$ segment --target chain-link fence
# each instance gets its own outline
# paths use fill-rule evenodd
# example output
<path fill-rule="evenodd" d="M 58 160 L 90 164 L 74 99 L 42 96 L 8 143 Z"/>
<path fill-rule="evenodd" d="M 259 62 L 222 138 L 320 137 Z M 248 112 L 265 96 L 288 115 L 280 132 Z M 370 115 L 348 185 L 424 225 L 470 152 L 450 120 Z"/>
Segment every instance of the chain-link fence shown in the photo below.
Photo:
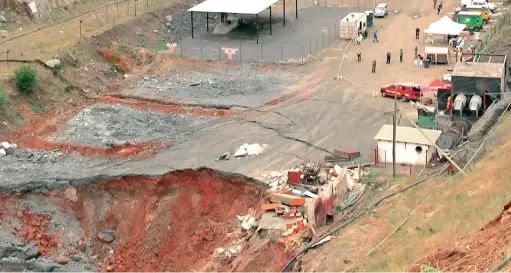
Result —
<path fill-rule="evenodd" d="M 271 63 L 278 63 L 282 64 L 287 63 L 301 64 L 305 63 L 321 52 L 330 45 L 340 38 L 336 35 L 338 22 L 334 22 L 330 27 L 324 27 L 318 31 L 318 35 L 311 39 L 300 44 L 282 44 L 270 42 L 266 43 L 262 41 L 258 44 L 254 42 L 240 41 L 224 41 L 220 42 L 201 39 L 186 39 L 176 43 L 167 44 L 169 52 L 179 57 L 189 57 L 212 61 L 248 62 Z"/>

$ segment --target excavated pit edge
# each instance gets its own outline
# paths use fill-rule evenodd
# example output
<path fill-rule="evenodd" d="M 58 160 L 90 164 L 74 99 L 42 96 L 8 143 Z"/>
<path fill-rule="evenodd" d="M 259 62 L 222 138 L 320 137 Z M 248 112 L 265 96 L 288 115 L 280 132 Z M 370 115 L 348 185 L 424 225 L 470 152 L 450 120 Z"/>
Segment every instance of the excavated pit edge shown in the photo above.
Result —
<path fill-rule="evenodd" d="M 74 178 L 72 179 L 60 178 L 37 180 L 30 181 L 22 184 L 14 184 L 0 185 L 0 194 L 6 195 L 57 190 L 84 184 L 88 184 L 108 180 L 124 178 L 130 178 L 143 177 L 156 178 L 171 174 L 178 174 L 184 172 L 196 172 L 204 170 L 208 170 L 221 175 L 235 177 L 246 182 L 254 184 L 260 188 L 264 188 L 268 186 L 267 184 L 257 179 L 238 173 L 227 172 L 203 166 L 202 167 L 170 170 L 170 171 L 159 174 L 144 175 L 140 174 L 127 174 L 113 175 L 103 174 L 82 178 Z"/>

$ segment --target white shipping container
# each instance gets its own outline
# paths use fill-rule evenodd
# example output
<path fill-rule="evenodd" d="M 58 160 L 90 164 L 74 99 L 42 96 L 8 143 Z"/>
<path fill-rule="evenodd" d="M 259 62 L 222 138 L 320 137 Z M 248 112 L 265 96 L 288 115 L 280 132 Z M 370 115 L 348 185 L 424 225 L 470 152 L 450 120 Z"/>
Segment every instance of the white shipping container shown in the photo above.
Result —
<path fill-rule="evenodd" d="M 350 40 L 356 37 L 359 31 L 364 32 L 367 27 L 367 18 L 365 13 L 350 13 L 340 21 L 339 34 L 340 39 Z"/>

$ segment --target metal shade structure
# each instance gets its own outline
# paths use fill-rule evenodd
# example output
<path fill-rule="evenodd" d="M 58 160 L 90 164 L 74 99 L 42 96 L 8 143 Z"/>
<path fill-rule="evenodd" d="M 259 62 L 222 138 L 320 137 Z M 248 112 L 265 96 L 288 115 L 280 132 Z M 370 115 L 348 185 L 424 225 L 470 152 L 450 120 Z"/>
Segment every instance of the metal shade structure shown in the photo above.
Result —
<path fill-rule="evenodd" d="M 192 40 L 194 38 L 193 15 L 194 12 L 199 12 L 206 13 L 207 23 L 207 31 L 209 31 L 209 13 L 243 14 L 256 16 L 257 44 L 259 40 L 258 14 L 268 8 L 270 12 L 270 35 L 272 35 L 272 26 L 271 21 L 272 13 L 271 6 L 280 0 L 256 0 L 258 1 L 250 0 L 207 0 L 187 10 L 191 13 Z M 285 26 L 285 0 L 283 2 L 283 23 Z M 298 9 L 296 9 L 296 18 L 298 18 Z M 295 0 L 297 7 L 297 0 Z"/>

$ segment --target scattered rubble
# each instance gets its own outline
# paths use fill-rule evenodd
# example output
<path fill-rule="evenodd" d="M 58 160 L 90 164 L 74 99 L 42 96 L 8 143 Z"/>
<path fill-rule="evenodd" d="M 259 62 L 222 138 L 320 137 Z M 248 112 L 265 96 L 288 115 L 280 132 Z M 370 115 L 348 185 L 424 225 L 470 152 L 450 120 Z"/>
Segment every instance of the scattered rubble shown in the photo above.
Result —
<path fill-rule="evenodd" d="M 244 64 L 238 69 L 228 68 L 221 69 L 221 68 L 186 69 L 186 67 L 180 67 L 180 70 L 171 69 L 166 75 L 148 76 L 139 82 L 137 86 L 123 92 L 127 95 L 156 99 L 181 100 L 186 103 L 193 103 L 203 105 L 216 106 L 221 105 L 247 107 L 253 107 L 260 106 L 275 98 L 280 96 L 280 86 L 286 82 L 288 77 L 284 72 L 277 71 L 265 72 L 256 70 L 252 65 Z"/>
<path fill-rule="evenodd" d="M 121 143 L 125 144 L 128 142 L 133 143 L 149 141 L 160 139 L 174 139 L 182 134 L 187 135 L 194 127 L 206 122 L 206 120 L 197 120 L 191 117 L 185 115 L 157 113 L 150 111 L 143 111 L 120 105 L 98 104 L 81 112 L 68 122 L 68 129 L 58 134 L 51 137 L 50 140 L 57 141 L 63 141 L 96 146 L 110 146 Z"/>

